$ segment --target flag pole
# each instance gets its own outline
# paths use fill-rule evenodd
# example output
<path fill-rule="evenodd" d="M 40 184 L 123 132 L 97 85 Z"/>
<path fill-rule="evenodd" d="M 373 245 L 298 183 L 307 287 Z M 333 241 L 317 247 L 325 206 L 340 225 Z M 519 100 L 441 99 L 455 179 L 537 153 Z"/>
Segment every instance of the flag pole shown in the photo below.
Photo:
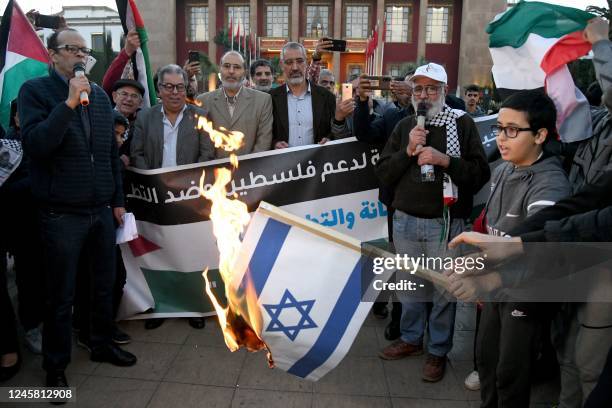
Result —
<path fill-rule="evenodd" d="M 234 29 L 233 25 L 234 15 L 234 11 L 232 8 L 232 11 L 230 19 L 230 27 L 231 35 L 230 33 L 231 40 L 230 38 L 231 45 L 231 49 L 233 52 L 234 48 Z"/>
<path fill-rule="evenodd" d="M 373 74 L 371 75 L 378 75 L 377 72 L 377 59 L 378 43 L 378 39 L 376 34 L 374 34 L 373 49 L 372 57 L 373 59 L 373 68 L 372 66 Z M 374 33 L 376 33 L 378 28 L 378 24 L 376 24 L 376 26 L 374 30 Z"/>
<path fill-rule="evenodd" d="M 374 32 L 375 37 L 374 46 L 374 54 L 373 52 L 374 63 L 373 67 L 374 71 L 374 75 L 380 75 L 378 72 L 378 56 L 379 46 L 378 48 L 379 40 L 379 32 L 378 34 L 379 26 L 379 19 L 377 19 L 377 20 Z"/>
<path fill-rule="evenodd" d="M 366 245 L 362 248 L 362 242 L 354 238 L 295 215 L 281 209 L 262 200 L 257 211 L 257 212 L 283 223 L 302 229 L 308 232 L 329 240 L 339 245 L 371 257 L 396 258 L 394 254 L 372 245 Z M 441 273 L 425 268 L 419 267 L 409 270 L 412 272 L 414 269 L 414 274 L 419 277 L 427 280 L 447 290 L 450 284 L 448 278 Z"/>
<path fill-rule="evenodd" d="M 364 53 L 365 53 L 365 72 L 367 75 L 368 71 L 368 45 L 367 47 L 369 38 L 367 41 L 366 39 L 366 45 Z"/>
<path fill-rule="evenodd" d="M 381 39 L 382 43 L 381 54 L 381 75 L 383 74 L 384 62 L 384 55 L 386 39 L 387 19 L 387 12 L 385 11 L 384 15 L 382 36 Z"/>

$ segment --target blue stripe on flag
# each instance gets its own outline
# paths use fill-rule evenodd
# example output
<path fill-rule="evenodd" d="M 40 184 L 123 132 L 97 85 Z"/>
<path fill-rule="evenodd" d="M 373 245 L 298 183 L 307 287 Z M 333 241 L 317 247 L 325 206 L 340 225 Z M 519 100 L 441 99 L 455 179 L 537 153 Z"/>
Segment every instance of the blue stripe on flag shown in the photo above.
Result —
<path fill-rule="evenodd" d="M 257 245 L 249 263 L 248 268 L 239 287 L 244 290 L 247 284 L 247 280 L 251 279 L 252 283 L 258 297 L 259 296 L 268 278 L 280 251 L 291 228 L 290 226 L 270 218 L 267 221 L 263 231 L 258 240 Z"/>
<path fill-rule="evenodd" d="M 364 261 L 363 256 L 357 263 L 352 271 L 348 281 L 343 289 L 329 318 L 322 330 L 318 338 L 310 350 L 290 368 L 287 372 L 300 377 L 305 378 L 326 361 L 332 354 L 337 347 L 345 332 L 361 300 L 361 268 Z"/>

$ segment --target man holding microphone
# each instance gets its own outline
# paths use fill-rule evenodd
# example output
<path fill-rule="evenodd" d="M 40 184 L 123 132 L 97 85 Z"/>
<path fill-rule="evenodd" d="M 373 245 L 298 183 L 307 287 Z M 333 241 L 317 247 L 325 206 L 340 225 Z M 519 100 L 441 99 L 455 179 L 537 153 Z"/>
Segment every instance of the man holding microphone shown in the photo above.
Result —
<path fill-rule="evenodd" d="M 136 357 L 111 343 L 112 313 L 112 289 L 115 277 L 115 236 L 113 217 L 121 224 L 124 211 L 122 183 L 116 144 L 114 140 L 112 110 L 108 97 L 100 87 L 90 83 L 82 72 L 78 73 L 91 52 L 86 46 L 85 40 L 76 30 L 66 29 L 55 33 L 48 40 L 48 49 L 52 64 L 49 76 L 28 80 L 20 89 L 18 102 L 24 148 L 31 159 L 32 192 L 38 202 L 44 257 L 46 283 L 46 304 L 43 337 L 43 368 L 47 371 L 46 383 L 47 387 L 68 387 L 64 372 L 70 360 L 71 348 L 71 317 L 79 255 L 91 263 L 91 294 L 92 300 L 91 359 L 128 367 L 136 363 Z"/>
<path fill-rule="evenodd" d="M 490 172 L 479 135 L 473 120 L 462 111 L 452 109 L 444 102 L 448 90 L 446 70 L 433 62 L 418 68 L 410 80 L 412 91 L 412 104 L 416 114 L 405 117 L 397 125 L 391 134 L 377 164 L 376 173 L 383 186 L 394 189 L 393 239 L 397 253 L 415 257 L 442 258 L 456 255 L 446 249 L 449 240 L 463 231 L 465 219 L 470 215 L 473 197 L 489 179 Z M 445 371 L 446 357 L 452 346 L 456 304 L 448 301 L 442 291 L 437 288 L 430 292 L 423 291 L 411 293 L 399 292 L 398 297 L 402 304 L 402 315 L 400 323 L 401 337 L 378 354 L 385 360 L 394 360 L 423 354 L 426 347 L 427 353 L 422 376 L 423 381 L 435 382 L 442 379 Z M 428 344 L 423 344 L 426 329 L 428 333 Z M 430 300 L 432 304 L 430 309 L 426 303 Z"/>

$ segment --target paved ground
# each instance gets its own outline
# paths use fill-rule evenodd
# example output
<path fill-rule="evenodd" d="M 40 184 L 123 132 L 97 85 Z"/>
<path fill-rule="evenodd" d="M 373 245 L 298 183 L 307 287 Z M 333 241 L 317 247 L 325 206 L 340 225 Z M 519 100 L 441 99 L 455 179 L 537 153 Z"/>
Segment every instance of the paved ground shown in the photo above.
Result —
<path fill-rule="evenodd" d="M 348 355 L 338 367 L 317 383 L 301 380 L 278 370 L 268 369 L 264 353 L 232 352 L 226 349 L 216 319 L 208 319 L 206 328 L 199 330 L 191 328 L 185 319 L 168 320 L 160 328 L 150 331 L 144 329 L 142 321 L 121 322 L 121 327 L 132 336 L 133 342 L 125 347 L 139 358 L 138 365 L 128 368 L 121 368 L 89 361 L 87 352 L 75 346 L 73 350 L 73 360 L 67 371 L 69 384 L 76 387 L 78 407 L 84 407 L 172 408 L 195 407 L 330 407 L 339 408 L 370 407 L 467 408 L 479 406 L 479 393 L 465 390 L 462 381 L 471 370 L 474 315 L 473 306 L 459 304 L 454 346 L 444 379 L 436 384 L 423 383 L 420 376 L 424 357 L 417 357 L 396 361 L 383 361 L 376 356 L 377 351 L 388 343 L 383 336 L 385 322 L 368 317 Z M 1 385 L 40 386 L 44 385 L 44 374 L 41 368 L 41 358 L 24 350 L 24 365 L 20 373 L 7 384 Z M 535 387 L 532 393 L 532 407 L 550 407 L 558 392 L 556 382 Z M 14 406 L 26 408 L 29 404 L 21 403 Z"/>

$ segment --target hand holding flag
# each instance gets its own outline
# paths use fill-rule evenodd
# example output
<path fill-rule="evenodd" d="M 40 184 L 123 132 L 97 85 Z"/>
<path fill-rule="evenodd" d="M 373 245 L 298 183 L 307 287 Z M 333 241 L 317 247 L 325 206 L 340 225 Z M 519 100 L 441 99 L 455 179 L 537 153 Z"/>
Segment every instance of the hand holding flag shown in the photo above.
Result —
<path fill-rule="evenodd" d="M 134 28 L 127 33 L 125 40 L 125 44 L 124 49 L 127 55 L 131 57 L 141 46 L 140 38 L 138 33 Z"/>
<path fill-rule="evenodd" d="M 148 36 L 144 26 L 144 22 L 134 1 L 135 0 L 116 0 L 118 10 L 124 31 L 128 38 L 131 32 L 136 32 L 138 36 L 138 41 L 132 36 L 130 50 L 138 43 L 139 47 L 135 47 L 136 51 L 132 54 L 132 63 L 134 74 L 134 79 L 140 82 L 146 91 L 143 100 L 145 106 L 154 106 L 157 102 L 157 98 L 150 63 L 148 48 L 147 44 L 148 40 Z"/>

